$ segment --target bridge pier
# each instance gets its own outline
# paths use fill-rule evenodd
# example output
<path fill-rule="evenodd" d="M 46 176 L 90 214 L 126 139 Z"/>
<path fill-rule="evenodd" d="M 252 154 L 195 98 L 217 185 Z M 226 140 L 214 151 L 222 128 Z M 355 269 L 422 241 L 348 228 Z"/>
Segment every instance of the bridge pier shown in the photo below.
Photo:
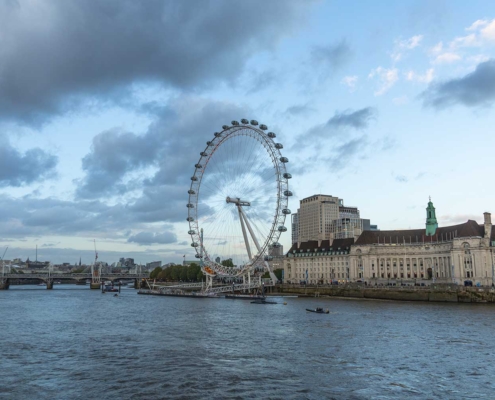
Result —
<path fill-rule="evenodd" d="M 141 284 L 142 280 L 140 279 L 135 279 L 134 282 L 134 289 L 141 289 Z"/>
<path fill-rule="evenodd" d="M 0 279 L 0 290 L 8 290 L 10 286 L 9 279 Z"/>
<path fill-rule="evenodd" d="M 46 281 L 47 290 L 52 290 L 53 288 L 53 279 L 50 279 Z"/>

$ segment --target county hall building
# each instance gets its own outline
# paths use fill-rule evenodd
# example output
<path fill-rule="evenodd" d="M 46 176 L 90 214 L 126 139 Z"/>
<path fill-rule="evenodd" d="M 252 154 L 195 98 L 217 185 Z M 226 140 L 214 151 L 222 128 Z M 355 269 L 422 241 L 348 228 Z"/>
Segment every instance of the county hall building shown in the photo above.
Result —
<path fill-rule="evenodd" d="M 336 281 L 340 283 L 358 281 L 371 285 L 380 284 L 410 284 L 453 283 L 462 284 L 466 281 L 471 281 L 473 285 L 491 286 L 494 282 L 494 272 L 493 251 L 495 244 L 495 232 L 492 228 L 491 213 L 484 213 L 484 224 L 471 220 L 455 226 L 438 227 L 435 209 L 430 199 L 426 211 L 426 228 L 409 230 L 393 230 L 387 231 L 354 229 L 353 237 L 312 240 L 294 243 L 283 259 L 284 281 L 288 283 L 328 284 Z"/>

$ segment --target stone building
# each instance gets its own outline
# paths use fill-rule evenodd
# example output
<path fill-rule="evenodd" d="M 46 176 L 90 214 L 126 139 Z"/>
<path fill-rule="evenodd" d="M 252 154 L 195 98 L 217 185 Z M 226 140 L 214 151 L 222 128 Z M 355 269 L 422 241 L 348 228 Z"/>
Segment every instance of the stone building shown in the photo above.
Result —
<path fill-rule="evenodd" d="M 308 283 L 328 283 L 336 280 L 341 282 L 350 281 L 360 281 L 369 284 L 408 284 L 453 283 L 462 284 L 470 280 L 473 284 L 490 285 L 494 282 L 494 266 L 493 251 L 495 244 L 495 229 L 492 230 L 491 213 L 484 213 L 484 224 L 479 224 L 473 220 L 457 225 L 439 228 L 431 199 L 426 211 L 426 224 L 424 229 L 380 231 L 367 230 L 358 236 L 348 239 L 335 239 L 330 245 L 330 241 L 310 241 L 293 245 L 284 258 L 285 280 L 293 282 L 308 281 Z"/>

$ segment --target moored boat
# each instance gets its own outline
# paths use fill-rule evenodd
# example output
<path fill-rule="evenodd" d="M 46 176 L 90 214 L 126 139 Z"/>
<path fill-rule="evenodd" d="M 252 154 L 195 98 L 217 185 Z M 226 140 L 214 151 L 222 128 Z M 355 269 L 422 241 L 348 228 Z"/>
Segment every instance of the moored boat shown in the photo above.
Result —
<path fill-rule="evenodd" d="M 306 309 L 306 311 L 316 313 L 329 314 L 329 310 L 328 309 L 324 310 L 323 308 L 319 307 L 315 308 L 317 309 Z"/>
<path fill-rule="evenodd" d="M 253 301 L 251 301 L 251 304 L 277 304 L 277 302 L 269 301 L 263 298 L 264 299 L 257 299 Z"/>

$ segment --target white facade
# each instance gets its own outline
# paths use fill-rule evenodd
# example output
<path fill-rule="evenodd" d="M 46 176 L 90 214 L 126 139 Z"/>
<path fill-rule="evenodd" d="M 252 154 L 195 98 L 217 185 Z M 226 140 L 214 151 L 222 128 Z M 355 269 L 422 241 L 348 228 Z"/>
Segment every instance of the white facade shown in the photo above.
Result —
<path fill-rule="evenodd" d="M 470 281 L 475 285 L 491 286 L 495 278 L 493 249 L 495 245 L 495 231 L 492 235 L 491 215 L 485 212 L 485 223 L 481 225 L 472 220 L 454 227 L 438 228 L 438 234 L 432 237 L 413 235 L 406 236 L 408 232 L 416 234 L 419 230 L 409 231 L 366 231 L 350 246 L 336 246 L 344 241 L 334 240 L 332 245 L 315 242 L 307 242 L 291 248 L 284 259 L 284 276 L 286 282 L 297 283 L 307 280 L 310 284 L 326 284 L 336 280 L 341 282 L 360 281 L 370 285 L 385 284 L 452 283 L 463 285 L 465 281 Z"/>

